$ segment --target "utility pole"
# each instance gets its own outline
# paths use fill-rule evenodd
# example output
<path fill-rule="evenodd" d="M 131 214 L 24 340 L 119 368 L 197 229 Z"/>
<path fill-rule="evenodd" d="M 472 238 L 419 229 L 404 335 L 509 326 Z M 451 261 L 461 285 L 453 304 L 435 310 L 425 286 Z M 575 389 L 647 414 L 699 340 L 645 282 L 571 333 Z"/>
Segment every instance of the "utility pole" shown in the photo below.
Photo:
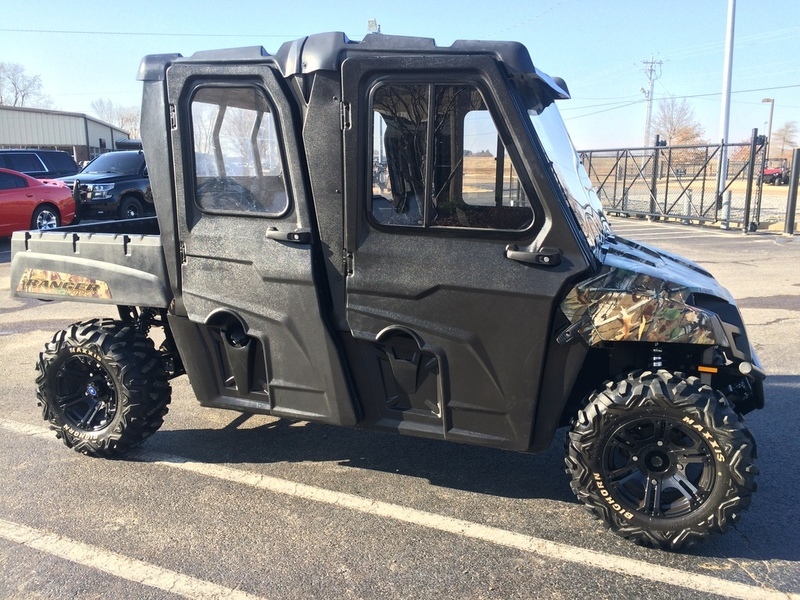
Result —
<path fill-rule="evenodd" d="M 647 100 L 647 108 L 644 141 L 643 145 L 647 148 L 650 144 L 650 135 L 652 111 L 654 84 L 655 80 L 661 76 L 661 66 L 664 61 L 655 61 L 652 54 L 650 61 L 641 61 L 645 66 L 645 72 L 648 77 L 649 84 L 648 91 L 641 87 L 641 91 Z"/>
<path fill-rule="evenodd" d="M 736 0 L 729 0 L 726 32 L 725 55 L 723 74 L 722 108 L 721 112 L 720 129 L 722 140 L 718 170 L 718 181 L 717 204 L 722 207 L 721 224 L 722 229 L 728 229 L 729 225 L 731 207 L 729 194 L 727 200 L 723 198 L 727 183 L 727 169 L 728 165 L 727 148 L 729 132 L 729 124 L 731 93 L 732 65 L 734 45 L 735 15 Z"/>
<path fill-rule="evenodd" d="M 774 106 L 775 100 L 772 98 L 764 98 L 761 103 L 771 103 L 767 132 L 767 144 L 766 146 L 767 150 L 765 154 L 766 158 L 770 159 L 771 143 L 772 128 L 773 122 Z"/>

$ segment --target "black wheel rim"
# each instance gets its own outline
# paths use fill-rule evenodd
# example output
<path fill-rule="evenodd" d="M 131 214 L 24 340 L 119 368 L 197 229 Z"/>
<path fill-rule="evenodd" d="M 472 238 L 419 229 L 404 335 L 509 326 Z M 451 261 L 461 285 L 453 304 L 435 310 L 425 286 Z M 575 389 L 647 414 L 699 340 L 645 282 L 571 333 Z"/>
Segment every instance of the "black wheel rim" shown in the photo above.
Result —
<path fill-rule="evenodd" d="M 700 433 L 686 424 L 669 417 L 664 416 L 635 419 L 624 423 L 615 430 L 604 446 L 603 461 L 604 480 L 613 498 L 631 510 L 652 518 L 679 518 L 692 513 L 706 502 L 714 489 L 716 469 L 711 449 Z"/>
<path fill-rule="evenodd" d="M 113 380 L 103 365 L 94 357 L 83 354 L 76 354 L 68 357 L 59 367 L 56 373 L 55 398 L 57 404 L 69 424 L 77 429 L 90 432 L 105 429 L 113 419 L 118 409 L 118 394 Z"/>

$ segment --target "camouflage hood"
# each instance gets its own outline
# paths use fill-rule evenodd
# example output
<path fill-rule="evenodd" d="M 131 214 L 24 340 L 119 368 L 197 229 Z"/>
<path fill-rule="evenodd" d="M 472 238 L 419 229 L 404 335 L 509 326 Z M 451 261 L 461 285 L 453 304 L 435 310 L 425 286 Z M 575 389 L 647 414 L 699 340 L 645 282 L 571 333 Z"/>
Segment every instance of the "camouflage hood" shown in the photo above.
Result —
<path fill-rule="evenodd" d="M 604 254 L 603 263 L 604 267 L 631 270 L 669 281 L 691 292 L 706 294 L 720 298 L 730 303 L 734 303 L 734 299 L 728 291 L 718 283 L 710 273 L 695 263 L 683 257 L 636 242 L 610 235 L 603 247 Z"/>
<path fill-rule="evenodd" d="M 685 343 L 729 346 L 718 315 L 692 305 L 692 295 L 696 293 L 715 296 L 733 304 L 732 296 L 709 273 L 693 262 L 622 238 L 609 236 L 603 246 L 603 266 L 599 273 L 575 286 L 560 305 L 571 324 L 567 332 L 580 334 L 591 346 L 606 341 L 618 341 L 660 343 Z"/>

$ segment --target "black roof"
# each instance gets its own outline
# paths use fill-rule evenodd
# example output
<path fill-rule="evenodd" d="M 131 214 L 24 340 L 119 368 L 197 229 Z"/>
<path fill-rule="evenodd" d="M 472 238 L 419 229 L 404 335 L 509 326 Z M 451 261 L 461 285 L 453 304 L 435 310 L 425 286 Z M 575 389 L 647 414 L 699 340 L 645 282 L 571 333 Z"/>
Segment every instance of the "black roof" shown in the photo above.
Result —
<path fill-rule="evenodd" d="M 457 40 L 450 46 L 437 46 L 435 40 L 430 38 L 376 34 L 369 34 L 360 42 L 349 40 L 343 32 L 331 32 L 311 35 L 283 44 L 273 56 L 260 46 L 195 52 L 190 58 L 177 54 L 155 55 L 146 56 L 141 62 L 138 79 L 142 81 L 163 80 L 167 65 L 174 63 L 205 62 L 247 62 L 262 63 L 268 60 L 275 63 L 285 77 L 325 70 L 337 71 L 346 57 L 363 53 L 373 54 L 383 52 L 394 55 L 420 55 L 458 55 L 471 54 L 490 55 L 503 64 L 512 73 L 529 73 L 537 76 L 549 85 L 559 96 L 568 97 L 568 92 L 562 81 L 555 81 L 546 74 L 535 68 L 526 47 L 519 42 L 497 41 Z"/>

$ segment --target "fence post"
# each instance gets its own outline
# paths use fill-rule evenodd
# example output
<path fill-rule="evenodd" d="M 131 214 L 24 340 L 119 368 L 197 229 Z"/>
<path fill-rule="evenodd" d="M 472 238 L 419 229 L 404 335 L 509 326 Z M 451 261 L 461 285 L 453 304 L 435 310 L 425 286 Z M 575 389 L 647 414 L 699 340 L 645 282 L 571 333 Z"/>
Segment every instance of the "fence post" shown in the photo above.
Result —
<path fill-rule="evenodd" d="M 732 194 L 729 189 L 726 195 L 724 189 L 727 187 L 728 163 L 726 159 L 720 161 L 720 192 L 719 192 L 722 203 L 721 229 L 727 230 L 730 226 L 731 202 Z M 726 152 L 727 149 L 724 143 L 721 148 L 721 152 Z"/>
<path fill-rule="evenodd" d="M 685 217 L 683 221 L 684 224 L 689 225 L 691 224 L 691 216 L 692 194 L 692 189 L 687 189 L 684 195 L 684 208 L 683 212 Z"/>
<path fill-rule="evenodd" d="M 720 221 L 720 213 L 723 208 L 723 195 L 721 191 L 722 187 L 721 181 L 722 173 L 722 169 L 721 169 L 718 160 L 717 167 L 716 181 L 715 194 L 715 217 L 717 221 Z M 722 142 L 720 145 L 720 152 L 722 148 Z"/>
<path fill-rule="evenodd" d="M 627 209 L 628 198 L 627 197 L 628 193 L 627 180 L 627 174 L 628 162 L 629 150 L 624 150 L 624 159 L 623 182 L 623 190 L 622 205 L 623 211 Z"/>
<path fill-rule="evenodd" d="M 668 205 L 669 201 L 669 189 L 670 181 L 672 170 L 672 154 L 674 148 L 670 147 L 667 154 L 666 175 L 665 179 L 664 194 L 664 207 L 663 212 L 666 217 L 669 211 Z"/>
<path fill-rule="evenodd" d="M 763 174 L 768 156 L 769 141 L 768 136 L 762 136 L 766 142 L 760 147 L 760 164 L 758 168 L 757 191 L 757 202 L 755 210 L 755 218 L 756 222 L 760 222 L 760 218 L 763 198 Z"/>
<path fill-rule="evenodd" d="M 798 181 L 800 178 L 800 148 L 795 148 L 793 151 L 792 166 L 789 191 L 788 196 L 784 234 L 793 235 L 795 226 L 795 216 L 797 204 L 798 188 Z"/>
<path fill-rule="evenodd" d="M 652 167 L 653 169 L 651 181 L 650 214 L 651 218 L 655 218 L 657 198 L 658 161 L 660 145 L 660 139 L 659 135 L 655 135 L 655 145 L 653 149 L 653 156 Z"/>
<path fill-rule="evenodd" d="M 753 184 L 753 180 L 755 176 L 756 148 L 758 137 L 758 128 L 753 128 L 752 133 L 749 161 L 749 176 L 747 180 L 745 199 L 743 225 L 743 229 L 744 233 L 753 232 L 757 230 L 757 223 L 751 223 L 750 218 L 751 200 Z"/>

